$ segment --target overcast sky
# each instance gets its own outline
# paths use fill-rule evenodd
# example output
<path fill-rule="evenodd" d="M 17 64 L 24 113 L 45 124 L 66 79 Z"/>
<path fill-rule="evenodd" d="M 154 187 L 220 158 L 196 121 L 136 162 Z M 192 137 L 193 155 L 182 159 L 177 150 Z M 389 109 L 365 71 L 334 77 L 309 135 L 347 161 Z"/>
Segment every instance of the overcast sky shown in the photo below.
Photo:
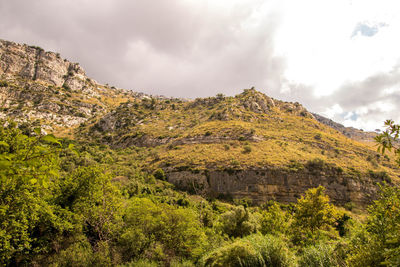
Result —
<path fill-rule="evenodd" d="M 89 76 L 100 82 L 132 90 L 161 95 L 192 98 L 210 96 L 220 93 L 233 95 L 253 86 L 266 94 L 278 99 L 300 102 L 311 111 L 319 113 L 346 125 L 371 130 L 382 127 L 384 119 L 400 120 L 400 5 L 399 1 L 339 0 L 156 0 L 1 0 L 0 5 L 0 38 L 17 42 L 40 46 L 47 50 L 60 52 L 63 57 L 81 64 Z"/>

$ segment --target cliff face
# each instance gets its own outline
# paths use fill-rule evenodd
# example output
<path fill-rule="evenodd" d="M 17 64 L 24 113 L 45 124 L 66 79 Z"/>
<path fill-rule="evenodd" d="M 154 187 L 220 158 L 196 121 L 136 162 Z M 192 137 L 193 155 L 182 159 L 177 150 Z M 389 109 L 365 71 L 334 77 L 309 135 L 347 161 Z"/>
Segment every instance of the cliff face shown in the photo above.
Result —
<path fill-rule="evenodd" d="M 97 83 L 88 77 L 80 65 L 61 58 L 59 54 L 52 52 L 47 52 L 40 48 L 7 41 L 0 40 L 0 118 L 4 119 L 11 118 L 20 122 L 35 122 L 47 131 L 62 135 L 71 134 L 71 130 L 89 120 L 105 114 L 113 107 L 132 97 L 129 91 L 112 89 Z"/>
<path fill-rule="evenodd" d="M 60 87 L 66 84 L 74 91 L 81 90 L 86 84 L 86 80 L 92 83 L 95 83 L 86 76 L 84 71 L 77 63 L 73 63 L 61 58 L 59 54 L 52 52 L 47 52 L 40 48 L 26 45 L 22 45 L 7 41 L 0 40 L 0 76 L 2 73 L 6 77 L 19 77 L 35 81 L 40 81 L 52 85 L 56 87 Z"/>
<path fill-rule="evenodd" d="M 350 202 L 359 206 L 364 206 L 370 203 L 375 197 L 378 190 L 377 183 L 386 181 L 387 177 L 378 174 L 375 178 L 366 176 L 359 177 L 341 172 L 340 169 L 330 168 L 316 171 L 307 169 L 295 172 L 286 170 L 281 168 L 265 168 L 263 169 L 235 170 L 228 171 L 218 170 L 202 172 L 178 171 L 167 173 L 168 181 L 174 184 L 179 188 L 197 194 L 201 194 L 215 197 L 239 199 L 245 198 L 250 200 L 255 204 L 262 204 L 269 200 L 275 200 L 284 203 L 294 202 L 308 189 L 322 185 L 326 188 L 326 192 L 335 204 L 343 205 Z"/>

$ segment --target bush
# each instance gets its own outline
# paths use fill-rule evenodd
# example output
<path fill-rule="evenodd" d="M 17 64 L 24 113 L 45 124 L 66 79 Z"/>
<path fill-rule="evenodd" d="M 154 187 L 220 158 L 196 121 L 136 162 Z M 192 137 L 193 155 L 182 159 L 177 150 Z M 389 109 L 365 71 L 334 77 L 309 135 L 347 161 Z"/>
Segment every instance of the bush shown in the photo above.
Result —
<path fill-rule="evenodd" d="M 325 244 L 317 244 L 319 245 L 306 247 L 303 252 L 299 261 L 299 265 L 301 266 L 316 267 L 323 267 L 338 266 L 338 263 L 336 258 L 335 255 L 333 247 L 330 246 Z"/>
<path fill-rule="evenodd" d="M 155 203 L 148 199 L 142 198 L 132 198 L 131 202 L 125 213 L 125 226 L 119 241 L 122 248 L 124 256 L 126 260 L 131 260 L 145 253 L 148 258 L 155 260 L 167 260 L 167 257 L 176 256 L 191 258 L 195 258 L 201 254 L 205 240 L 205 235 L 200 226 L 200 222 L 195 214 L 192 210 L 185 208 L 176 208 L 164 203 Z"/>
<path fill-rule="evenodd" d="M 147 260 L 148 259 L 140 259 L 123 265 L 120 265 L 120 267 L 157 267 L 160 265 L 156 262 Z"/>
<path fill-rule="evenodd" d="M 243 153 L 250 153 L 252 150 L 251 146 L 249 145 L 245 145 L 243 149 Z"/>
<path fill-rule="evenodd" d="M 259 226 L 258 222 L 253 214 L 249 213 L 249 211 L 242 206 L 236 206 L 233 210 L 223 213 L 220 217 L 217 228 L 223 233 L 231 237 L 242 237 L 250 234 L 256 232 Z"/>
<path fill-rule="evenodd" d="M 288 214 L 280 208 L 279 204 L 275 202 L 274 202 L 269 206 L 267 211 L 263 212 L 261 220 L 261 228 L 260 230 L 262 234 L 279 234 L 279 233 L 283 234 L 287 232 L 289 230 L 290 222 L 289 220 L 290 218 Z"/>
<path fill-rule="evenodd" d="M 211 136 L 212 134 L 212 132 L 210 131 L 205 131 L 207 132 L 203 135 L 207 136 Z"/>
<path fill-rule="evenodd" d="M 92 261 L 93 255 L 92 249 L 89 242 L 81 240 L 83 241 L 76 241 L 70 246 L 64 250 L 60 251 L 55 257 L 50 260 L 53 265 L 58 266 L 90 266 Z"/>
<path fill-rule="evenodd" d="M 293 253 L 289 249 L 286 244 L 281 238 L 269 235 L 265 236 L 259 234 L 255 234 L 245 238 L 236 240 L 235 242 L 224 246 L 215 250 L 203 258 L 202 264 L 205 266 L 247 266 L 251 267 L 264 266 L 296 266 L 296 259 Z"/>
<path fill-rule="evenodd" d="M 163 170 L 159 168 L 159 170 L 158 168 L 155 172 L 154 170 L 153 176 L 157 179 L 165 181 L 166 180 L 166 176 L 164 171 Z"/>
<path fill-rule="evenodd" d="M 326 164 L 324 160 L 319 158 L 316 158 L 312 160 L 309 160 L 306 164 L 307 169 L 311 171 L 322 171 L 324 168 Z"/>
<path fill-rule="evenodd" d="M 322 138 L 322 137 L 321 133 L 319 133 L 315 135 L 314 138 L 316 140 L 321 140 Z"/>

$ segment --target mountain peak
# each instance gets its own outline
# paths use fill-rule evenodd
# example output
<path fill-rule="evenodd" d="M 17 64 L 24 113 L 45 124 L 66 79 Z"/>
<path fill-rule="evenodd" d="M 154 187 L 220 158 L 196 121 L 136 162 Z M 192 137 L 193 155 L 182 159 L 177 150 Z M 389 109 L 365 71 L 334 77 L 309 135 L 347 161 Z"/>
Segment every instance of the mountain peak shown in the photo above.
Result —
<path fill-rule="evenodd" d="M 61 58 L 60 54 L 55 52 L 45 51 L 41 48 L 36 46 L 29 46 L 25 44 L 18 44 L 10 41 L 0 40 L 0 75 L 4 78 L 8 78 L 19 77 L 25 79 L 42 82 L 57 87 L 65 86 L 70 88 L 73 91 L 81 90 L 89 83 L 96 83 L 87 77 L 82 67 L 77 63 L 72 63 L 65 59 Z"/>

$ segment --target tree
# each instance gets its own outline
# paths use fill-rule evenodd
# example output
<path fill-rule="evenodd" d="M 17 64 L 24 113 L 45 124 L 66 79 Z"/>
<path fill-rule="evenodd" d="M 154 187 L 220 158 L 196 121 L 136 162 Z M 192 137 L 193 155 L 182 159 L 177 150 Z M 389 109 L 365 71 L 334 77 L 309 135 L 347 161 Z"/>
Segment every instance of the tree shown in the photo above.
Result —
<path fill-rule="evenodd" d="M 397 141 L 399 140 L 400 132 L 400 125 L 396 124 L 395 124 L 393 120 L 389 120 L 385 121 L 385 123 L 386 128 L 387 127 L 385 131 L 379 135 L 375 136 L 375 141 L 379 144 L 378 151 L 384 154 L 386 150 L 393 151 L 397 158 L 397 162 L 400 166 L 400 148 Z"/>
<path fill-rule="evenodd" d="M 397 186 L 382 185 L 380 195 L 368 209 L 369 214 L 366 225 L 352 238 L 351 249 L 351 253 L 348 259 L 349 264 L 355 266 L 400 266 L 400 188 Z M 397 158 L 397 162 L 400 166 L 400 148 L 398 144 L 400 133 L 400 125 L 395 124 L 393 120 L 388 120 L 384 122 L 387 128 L 383 133 L 375 137 L 375 140 L 379 146 L 377 151 L 384 154 L 386 150 L 393 151 Z"/>
<path fill-rule="evenodd" d="M 378 199 L 368 209 L 369 214 L 366 225 L 361 230 L 353 239 L 351 245 L 351 254 L 348 260 L 350 265 L 359 266 L 400 266 L 400 188 L 395 186 L 382 186 Z"/>
<path fill-rule="evenodd" d="M 0 127 L 0 261 L 7 264 L 15 264 L 22 263 L 29 254 L 39 253 L 46 250 L 54 235 L 72 227 L 68 220 L 70 213 L 67 211 L 55 206 L 53 201 L 55 196 L 56 186 L 55 182 L 59 175 L 58 170 L 58 154 L 61 148 L 60 142 L 53 135 L 41 135 L 40 129 L 35 129 L 34 135 L 30 136 L 25 135 L 17 128 L 15 123 L 9 123 L 8 127 Z"/>
<path fill-rule="evenodd" d="M 276 202 L 271 202 L 267 209 L 267 211 L 262 212 L 261 225 L 260 230 L 262 234 L 286 234 L 290 226 L 290 218 L 289 214 L 285 211 L 281 209 L 280 205 Z"/>
<path fill-rule="evenodd" d="M 337 218 L 337 210 L 330 202 L 329 198 L 325 193 L 325 189 L 322 185 L 317 188 L 312 188 L 306 191 L 305 195 L 300 198 L 295 206 L 295 211 L 293 225 L 294 242 L 301 242 L 314 241 L 324 235 L 335 235 L 336 233 L 333 228 L 335 222 Z"/>

